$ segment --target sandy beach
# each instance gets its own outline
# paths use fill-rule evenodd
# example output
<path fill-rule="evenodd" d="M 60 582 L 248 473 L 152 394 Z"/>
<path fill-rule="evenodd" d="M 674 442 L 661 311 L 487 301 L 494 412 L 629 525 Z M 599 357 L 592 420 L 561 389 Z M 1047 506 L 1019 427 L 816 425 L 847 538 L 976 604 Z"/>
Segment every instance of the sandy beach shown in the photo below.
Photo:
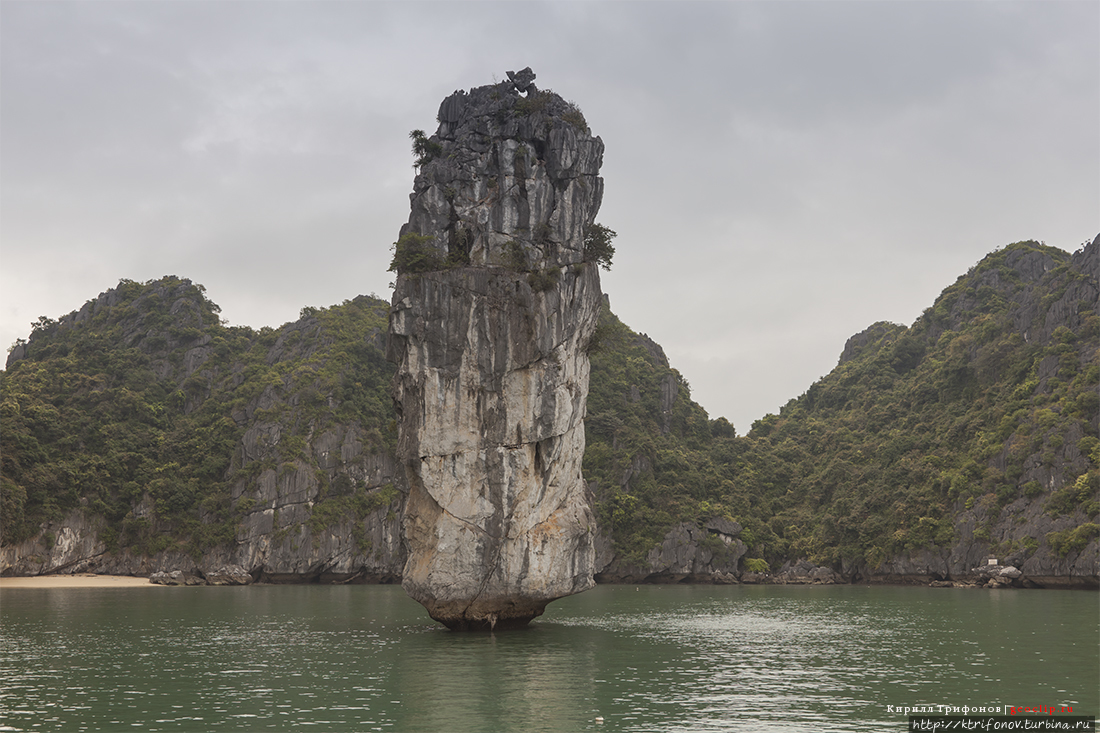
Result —
<path fill-rule="evenodd" d="M 19 588 L 95 588 L 118 587 L 167 587 L 150 583 L 148 578 L 127 576 L 84 574 L 34 576 L 32 577 L 0 577 L 0 590 Z"/>

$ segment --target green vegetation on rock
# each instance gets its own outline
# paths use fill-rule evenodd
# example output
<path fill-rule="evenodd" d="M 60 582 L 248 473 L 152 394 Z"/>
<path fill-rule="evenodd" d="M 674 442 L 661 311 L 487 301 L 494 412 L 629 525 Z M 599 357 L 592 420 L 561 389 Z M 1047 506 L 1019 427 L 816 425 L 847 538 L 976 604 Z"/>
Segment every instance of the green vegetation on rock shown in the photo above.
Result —
<path fill-rule="evenodd" d="M 593 490 L 600 527 L 609 534 L 621 562 L 640 565 L 673 526 L 721 518 L 738 522 L 748 554 L 742 569 L 777 567 L 798 557 L 837 568 L 874 568 L 917 553 L 959 551 L 1072 558 L 1096 541 L 1100 500 L 1098 409 L 1100 318 L 1096 311 L 1095 245 L 1076 256 L 1033 242 L 1019 242 L 989 255 L 947 289 L 911 327 L 879 322 L 849 340 L 838 366 L 775 414 L 763 417 L 743 436 L 724 418 L 710 419 L 656 342 L 631 330 L 606 308 L 592 341 L 584 472 Z M 328 308 L 303 308 L 301 319 L 275 330 L 228 327 L 198 285 L 168 277 L 143 284 L 127 281 L 61 320 L 38 319 L 28 342 L 18 344 L 0 381 L 2 473 L 0 512 L 5 547 L 39 535 L 44 525 L 76 510 L 105 520 L 102 537 L 111 549 L 150 555 L 170 549 L 194 554 L 233 540 L 245 516 L 260 509 L 253 487 L 264 481 L 305 481 L 317 489 L 306 517 L 275 514 L 275 533 L 307 528 L 316 542 L 323 529 L 385 509 L 400 511 L 401 491 L 388 480 L 369 487 L 336 456 L 351 443 L 392 457 L 395 435 L 390 384 L 394 368 L 384 358 L 388 303 L 366 295 Z M 370 543 L 360 527 L 355 540 L 365 552 Z"/>
<path fill-rule="evenodd" d="M 944 549 L 975 539 L 993 550 L 1011 549 L 992 541 L 991 529 L 1003 536 L 1034 501 L 1050 514 L 1086 520 L 1098 514 L 1097 355 L 1100 320 L 1096 313 L 1096 279 L 1064 251 L 1023 241 L 993 253 L 946 290 L 912 327 L 878 323 L 850 341 L 840 365 L 779 411 L 756 422 L 747 436 L 738 437 L 725 419 L 709 421 L 655 344 L 629 330 L 608 313 L 601 324 L 599 348 L 593 355 L 585 471 L 596 483 L 602 524 L 611 531 L 617 549 L 638 563 L 673 523 L 720 515 L 733 518 L 746 528 L 741 537 L 752 552 L 776 565 L 796 557 L 835 567 L 878 566 L 884 560 L 924 549 Z M 960 537 L 958 525 L 964 514 L 979 524 L 973 538 Z M 1082 547 L 1086 532 L 1058 542 L 1055 551 Z"/>
<path fill-rule="evenodd" d="M 0 375 L 3 469 L 0 503 L 5 545 L 32 537 L 41 525 L 77 509 L 106 518 L 108 546 L 150 554 L 172 548 L 195 553 L 232 539 L 249 500 L 230 505 L 231 485 L 253 483 L 264 470 L 303 464 L 320 470 L 307 448 L 309 438 L 337 425 L 360 425 L 365 441 L 384 451 L 392 449 L 394 438 L 388 388 L 391 370 L 376 340 L 386 327 L 388 303 L 364 296 L 327 309 L 305 308 L 302 319 L 277 330 L 228 327 L 219 321 L 217 308 L 188 280 L 168 277 L 142 284 L 126 281 L 76 313 L 34 331 L 25 354 Z M 279 441 L 260 461 L 246 454 L 242 444 L 248 426 L 269 425 Z"/>
<path fill-rule="evenodd" d="M 601 224 L 593 223 L 586 232 L 584 242 L 584 258 L 586 262 L 593 262 L 605 270 L 610 270 L 615 251 L 612 240 L 617 236 L 616 232 Z"/>

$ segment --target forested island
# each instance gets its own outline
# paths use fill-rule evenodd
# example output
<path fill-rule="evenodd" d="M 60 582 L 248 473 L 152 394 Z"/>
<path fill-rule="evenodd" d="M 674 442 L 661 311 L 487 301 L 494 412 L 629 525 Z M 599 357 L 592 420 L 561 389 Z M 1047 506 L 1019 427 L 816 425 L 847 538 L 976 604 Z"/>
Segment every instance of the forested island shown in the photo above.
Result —
<path fill-rule="evenodd" d="M 590 346 L 591 376 L 583 469 L 597 518 L 597 580 L 601 582 L 850 582 L 983 583 L 1051 587 L 1097 587 L 1100 495 L 1098 238 L 1072 254 L 1030 240 L 995 250 L 949 286 L 911 327 L 879 322 L 847 340 L 835 369 L 741 436 L 724 418 L 711 419 L 658 344 L 624 324 L 605 306 Z M 13 346 L 0 381 L 2 459 L 0 571 L 7 576 L 82 571 L 143 575 L 175 571 L 182 582 L 395 582 L 405 561 L 399 531 L 407 489 L 394 457 L 396 432 L 391 386 L 394 367 L 384 358 L 389 302 L 366 295 L 326 308 L 303 308 L 300 319 L 276 329 L 227 326 L 200 285 L 172 276 L 144 283 L 124 281 L 60 319 L 40 318 L 27 340 Z M 991 557 L 1018 570 L 1013 577 L 981 572 Z"/>

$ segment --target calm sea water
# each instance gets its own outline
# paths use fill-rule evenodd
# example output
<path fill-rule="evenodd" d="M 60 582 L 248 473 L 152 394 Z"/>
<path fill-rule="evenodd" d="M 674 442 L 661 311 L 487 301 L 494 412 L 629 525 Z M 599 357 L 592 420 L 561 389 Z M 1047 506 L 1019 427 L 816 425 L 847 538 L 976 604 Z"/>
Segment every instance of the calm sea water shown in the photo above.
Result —
<path fill-rule="evenodd" d="M 431 622 L 421 608 L 394 586 L 256 586 L 248 587 L 4 590 L 0 596 L 0 730 L 103 731 L 307 730 L 318 731 L 781 731 L 903 731 L 906 715 L 888 711 L 887 705 L 1072 705 L 1075 711 L 1095 716 L 1100 705 L 1100 594 L 1089 592 L 826 586 L 606 586 L 554 603 L 529 629 L 495 634 L 454 634 Z"/>

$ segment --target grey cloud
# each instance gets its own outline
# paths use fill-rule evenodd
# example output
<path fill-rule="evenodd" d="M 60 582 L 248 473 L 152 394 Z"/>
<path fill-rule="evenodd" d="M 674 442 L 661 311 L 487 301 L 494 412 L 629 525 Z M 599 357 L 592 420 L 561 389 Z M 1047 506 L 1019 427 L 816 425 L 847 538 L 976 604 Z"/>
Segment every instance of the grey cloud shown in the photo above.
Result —
<path fill-rule="evenodd" d="M 10 344 L 39 315 L 60 316 L 124 277 L 142 280 L 173 273 L 204 283 L 231 322 L 260 326 L 291 320 L 303 305 L 328 305 L 364 292 L 387 293 L 389 246 L 407 215 L 412 173 L 407 137 L 410 128 L 432 129 L 439 100 L 453 90 L 488 83 L 510 69 L 532 65 L 540 83 L 576 101 L 606 145 L 604 222 L 619 232 L 617 263 L 604 282 L 617 314 L 661 343 L 712 415 L 727 414 L 740 429 L 799 393 L 834 364 L 846 337 L 878 319 L 910 322 L 954 278 L 992 248 L 1030 236 L 1070 249 L 1095 233 L 1100 192 L 1100 70 L 1095 63 L 1100 7 L 1092 3 L 455 2 L 145 3 L 0 3 L 0 207 L 0 339 Z"/>

